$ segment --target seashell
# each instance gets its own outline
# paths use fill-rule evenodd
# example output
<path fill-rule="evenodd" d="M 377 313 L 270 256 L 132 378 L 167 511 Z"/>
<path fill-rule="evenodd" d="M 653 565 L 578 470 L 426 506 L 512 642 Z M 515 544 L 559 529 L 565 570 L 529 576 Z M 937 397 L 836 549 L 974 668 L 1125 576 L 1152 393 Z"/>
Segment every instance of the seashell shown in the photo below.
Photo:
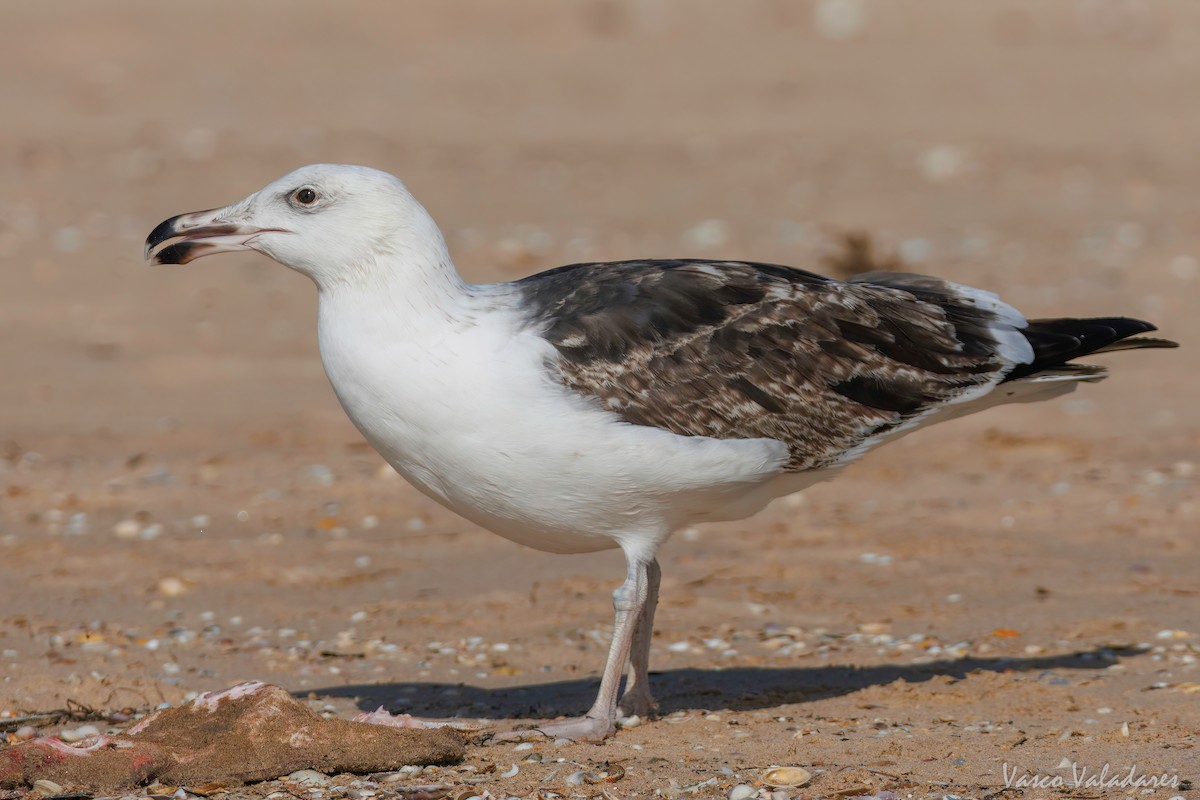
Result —
<path fill-rule="evenodd" d="M 748 800 L 756 795 L 758 790 L 751 786 L 746 784 L 738 784 L 730 788 L 727 794 L 727 800 Z"/>
<path fill-rule="evenodd" d="M 788 766 L 786 767 L 773 767 L 764 771 L 762 778 L 764 783 L 768 786 L 790 788 L 802 786 L 811 779 L 811 773 L 801 767 Z"/>
<path fill-rule="evenodd" d="M 520 769 L 518 764 L 514 763 L 509 767 L 511 768 L 498 776 L 504 778 L 510 778 L 514 777 L 519 773 Z"/>
<path fill-rule="evenodd" d="M 287 778 L 302 785 L 313 786 L 320 786 L 330 784 L 329 776 L 312 769 L 302 769 L 290 773 Z"/>

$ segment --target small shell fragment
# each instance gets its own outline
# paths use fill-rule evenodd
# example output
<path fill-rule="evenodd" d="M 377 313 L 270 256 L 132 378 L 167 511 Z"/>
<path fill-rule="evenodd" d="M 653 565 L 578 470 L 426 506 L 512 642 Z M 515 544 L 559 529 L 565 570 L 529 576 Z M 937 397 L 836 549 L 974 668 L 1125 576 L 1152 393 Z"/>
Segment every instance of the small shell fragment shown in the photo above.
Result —
<path fill-rule="evenodd" d="M 625 770 L 620 764 L 612 765 L 606 764 L 606 770 L 601 772 L 579 771 L 572 773 L 565 778 L 566 782 L 571 785 L 581 785 L 586 784 L 591 785 L 617 782 L 625 776 Z"/>
<path fill-rule="evenodd" d="M 673 800 L 687 796 L 698 795 L 702 793 L 704 789 L 716 785 L 718 779 L 714 777 L 701 782 L 691 784 L 680 787 L 675 786 L 667 787 L 661 790 L 663 795 Z"/>
<path fill-rule="evenodd" d="M 802 786 L 811 779 L 811 774 L 806 770 L 799 767 L 789 766 L 787 767 L 773 767 L 764 771 L 762 780 L 765 784 L 772 787 L 779 787 L 792 788 Z"/>
<path fill-rule="evenodd" d="M 511 768 L 498 776 L 504 778 L 510 778 L 514 777 L 519 773 L 520 769 L 518 764 L 514 763 L 509 767 Z"/>
<path fill-rule="evenodd" d="M 53 794 L 60 794 L 64 792 L 64 788 L 60 785 L 50 780 L 42 779 L 34 782 L 33 787 L 37 792 L 44 795 Z"/>
<path fill-rule="evenodd" d="M 616 782 L 624 778 L 626 773 L 624 768 L 619 764 L 610 765 L 606 764 L 607 770 L 600 774 L 600 780 L 597 782 Z"/>

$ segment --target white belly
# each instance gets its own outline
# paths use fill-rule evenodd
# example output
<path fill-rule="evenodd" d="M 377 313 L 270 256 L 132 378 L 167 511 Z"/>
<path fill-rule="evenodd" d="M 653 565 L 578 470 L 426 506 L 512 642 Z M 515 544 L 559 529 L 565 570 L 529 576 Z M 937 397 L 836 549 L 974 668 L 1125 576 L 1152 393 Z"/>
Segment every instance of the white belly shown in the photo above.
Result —
<path fill-rule="evenodd" d="M 418 489 L 462 516 L 513 541 L 551 552 L 584 552 L 615 547 L 653 549 L 676 528 L 695 522 L 746 516 L 788 489 L 772 480 L 787 457 L 783 444 L 769 440 L 722 440 L 679 436 L 650 427 L 629 425 L 549 380 L 543 360 L 553 352 L 539 337 L 491 328 L 449 329 L 422 341 L 374 342 L 368 325 L 349 330 L 341 325 L 335 338 L 322 327 L 321 351 L 331 383 L 352 421 L 384 458 Z"/>

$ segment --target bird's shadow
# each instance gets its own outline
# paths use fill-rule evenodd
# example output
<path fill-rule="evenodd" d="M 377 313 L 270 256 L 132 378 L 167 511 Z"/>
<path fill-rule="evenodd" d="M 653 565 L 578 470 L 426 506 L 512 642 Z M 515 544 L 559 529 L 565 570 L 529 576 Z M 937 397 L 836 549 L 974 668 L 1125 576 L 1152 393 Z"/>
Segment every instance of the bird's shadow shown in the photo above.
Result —
<path fill-rule="evenodd" d="M 837 697 L 903 680 L 909 683 L 921 683 L 943 675 L 960 680 L 975 672 L 1038 672 L 1037 680 L 1052 685 L 1068 685 L 1080 679 L 1055 670 L 1102 670 L 1116 663 L 1120 657 L 1142 655 L 1147 649 L 1132 647 L 1119 649 L 1101 648 L 1053 656 L 1018 658 L 960 658 L 905 665 L 780 667 L 739 667 L 724 669 L 679 669 L 651 673 L 651 688 L 659 702 L 659 713 L 700 709 L 756 710 Z M 296 694 L 353 698 L 359 708 L 370 712 L 382 706 L 388 710 L 437 717 L 547 718 L 582 713 L 593 701 L 599 682 L 596 677 L 508 687 L 488 688 L 462 683 L 416 682 L 347 685 L 310 690 Z"/>

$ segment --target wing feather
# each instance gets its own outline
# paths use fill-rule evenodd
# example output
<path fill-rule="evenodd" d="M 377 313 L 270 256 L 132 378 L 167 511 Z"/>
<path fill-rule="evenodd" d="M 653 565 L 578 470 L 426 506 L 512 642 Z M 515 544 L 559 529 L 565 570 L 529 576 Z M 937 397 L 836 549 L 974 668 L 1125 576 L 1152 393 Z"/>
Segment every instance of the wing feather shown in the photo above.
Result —
<path fill-rule="evenodd" d="M 530 322 L 557 349 L 554 374 L 569 389 L 594 399 L 629 423 L 659 427 L 683 435 L 723 438 L 770 438 L 785 442 L 791 455 L 787 469 L 801 471 L 834 465 L 867 442 L 966 394 L 976 394 L 1000 382 L 1022 360 L 1016 341 L 1023 318 L 991 295 L 932 278 L 889 273 L 840 281 L 779 265 L 680 260 L 570 265 L 517 282 Z"/>

